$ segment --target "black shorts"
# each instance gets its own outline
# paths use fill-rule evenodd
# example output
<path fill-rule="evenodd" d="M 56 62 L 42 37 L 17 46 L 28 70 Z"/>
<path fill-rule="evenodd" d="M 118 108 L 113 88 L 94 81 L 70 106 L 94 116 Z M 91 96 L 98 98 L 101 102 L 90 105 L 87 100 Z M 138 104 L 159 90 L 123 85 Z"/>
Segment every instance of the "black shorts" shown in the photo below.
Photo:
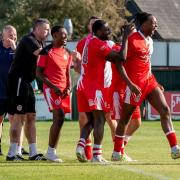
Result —
<path fill-rule="evenodd" d="M 5 115 L 7 113 L 8 109 L 8 100 L 6 99 L 0 99 L 0 116 Z"/>
<path fill-rule="evenodd" d="M 30 82 L 23 80 L 23 78 L 19 77 L 20 78 L 13 77 L 9 77 L 8 80 L 8 98 L 9 96 L 8 105 L 8 113 L 13 114 L 22 114 L 31 113 L 35 113 L 35 97 L 33 89 Z"/>

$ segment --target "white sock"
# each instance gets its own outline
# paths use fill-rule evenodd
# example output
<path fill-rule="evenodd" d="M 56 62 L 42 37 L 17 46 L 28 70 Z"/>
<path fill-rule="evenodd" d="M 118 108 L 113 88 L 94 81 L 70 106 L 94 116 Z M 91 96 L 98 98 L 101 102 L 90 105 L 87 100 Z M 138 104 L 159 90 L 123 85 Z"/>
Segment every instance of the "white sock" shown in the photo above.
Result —
<path fill-rule="evenodd" d="M 49 146 L 48 147 L 47 153 L 50 154 L 56 154 L 56 149 Z"/>
<path fill-rule="evenodd" d="M 37 152 L 36 143 L 32 143 L 30 144 L 29 145 L 29 156 L 31 157 L 37 154 Z"/>
<path fill-rule="evenodd" d="M 10 143 L 9 152 L 8 151 L 8 156 L 11 157 L 15 156 L 17 153 L 17 149 L 18 143 Z"/>
<path fill-rule="evenodd" d="M 94 144 L 93 147 L 94 148 L 102 149 L 102 145 L 100 145 Z"/>
<path fill-rule="evenodd" d="M 124 140 L 124 141 L 128 142 L 131 138 L 132 136 L 125 135 Z"/>
<path fill-rule="evenodd" d="M 22 146 L 17 146 L 17 154 L 21 156 L 22 156 L 22 150 L 21 152 Z"/>
<path fill-rule="evenodd" d="M 100 145 L 94 144 L 93 147 L 93 156 L 101 156 L 102 154 L 102 145 Z"/>

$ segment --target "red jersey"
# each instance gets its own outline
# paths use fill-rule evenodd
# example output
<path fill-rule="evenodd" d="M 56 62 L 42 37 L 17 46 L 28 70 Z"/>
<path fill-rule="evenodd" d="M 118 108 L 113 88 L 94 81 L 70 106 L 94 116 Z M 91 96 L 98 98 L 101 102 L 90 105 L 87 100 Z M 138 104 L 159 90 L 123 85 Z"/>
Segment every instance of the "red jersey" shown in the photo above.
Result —
<path fill-rule="evenodd" d="M 77 85 L 78 90 L 84 89 L 93 90 L 97 89 L 101 89 L 105 88 L 110 87 L 111 81 L 111 79 L 109 77 L 109 71 L 111 68 L 111 64 L 109 64 L 107 68 L 106 63 L 107 62 L 105 59 L 107 55 L 111 52 L 111 48 L 108 45 L 106 41 L 103 41 L 97 38 L 98 37 L 94 37 L 90 39 L 88 43 L 86 42 L 83 50 L 82 59 L 81 75 L 78 82 L 78 87 Z"/>
<path fill-rule="evenodd" d="M 124 65 L 127 73 L 130 78 L 134 83 L 139 82 L 141 82 L 140 83 L 145 81 L 150 77 L 151 73 L 151 64 L 150 59 L 153 52 L 153 42 L 151 38 L 151 37 L 144 38 L 146 37 L 139 31 L 134 33 L 128 38 L 128 48 L 127 57 L 126 61 Z"/>
<path fill-rule="evenodd" d="M 37 66 L 44 68 L 44 74 L 50 81 L 52 83 L 56 86 L 62 90 L 66 89 L 65 88 L 70 86 L 70 77 L 69 73 L 70 67 L 72 61 L 72 57 L 69 53 L 65 48 L 55 48 L 51 46 L 53 45 L 49 45 L 41 51 L 38 61 Z M 44 86 L 46 86 L 45 83 Z"/>
<path fill-rule="evenodd" d="M 88 34 L 86 37 L 79 41 L 76 48 L 78 52 L 82 55 L 83 54 L 83 50 L 86 43 L 88 43 L 88 41 L 94 36 L 92 34 Z"/>

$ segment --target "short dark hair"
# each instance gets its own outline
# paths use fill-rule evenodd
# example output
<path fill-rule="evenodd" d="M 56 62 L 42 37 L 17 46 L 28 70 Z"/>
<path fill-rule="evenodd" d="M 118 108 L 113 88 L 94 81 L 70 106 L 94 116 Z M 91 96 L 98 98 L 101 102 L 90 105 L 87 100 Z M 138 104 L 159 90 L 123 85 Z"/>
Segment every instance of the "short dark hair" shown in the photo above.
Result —
<path fill-rule="evenodd" d="M 145 22 L 148 20 L 149 20 L 149 18 L 153 15 L 146 12 L 139 12 L 141 13 L 137 13 L 135 19 L 136 24 L 140 26 Z"/>
<path fill-rule="evenodd" d="M 89 19 L 89 22 L 94 19 L 99 19 L 99 18 L 95 16 L 91 16 Z"/>
<path fill-rule="evenodd" d="M 36 19 L 33 23 L 33 30 L 40 24 L 49 24 L 50 26 L 50 23 L 48 19 L 43 18 L 40 18 Z"/>
<path fill-rule="evenodd" d="M 98 19 L 100 20 L 96 20 L 93 25 L 92 28 L 93 33 L 96 34 L 98 30 L 100 30 L 102 27 L 103 26 L 106 24 L 106 21 L 102 20 Z"/>
<path fill-rule="evenodd" d="M 60 25 L 55 25 L 57 26 L 53 26 L 51 30 L 51 35 L 54 36 L 52 35 L 60 30 L 58 29 L 64 28 L 64 27 Z"/>

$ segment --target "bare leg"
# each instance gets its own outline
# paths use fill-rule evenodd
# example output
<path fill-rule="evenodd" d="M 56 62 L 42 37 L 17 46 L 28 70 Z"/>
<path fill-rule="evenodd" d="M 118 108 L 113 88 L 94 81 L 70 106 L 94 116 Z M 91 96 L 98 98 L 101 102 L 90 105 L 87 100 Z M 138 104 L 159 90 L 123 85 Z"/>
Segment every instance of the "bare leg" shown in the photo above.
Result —
<path fill-rule="evenodd" d="M 166 133 L 173 130 L 173 127 L 171 119 L 170 111 L 168 106 L 166 100 L 162 91 L 158 86 L 157 88 L 156 88 L 149 94 L 148 99 L 148 100 L 153 107 L 159 112 L 161 121 L 161 125 L 164 132 L 165 133 Z"/>
<path fill-rule="evenodd" d="M 128 124 L 132 114 L 136 107 L 132 105 L 124 103 L 123 107 L 123 111 L 120 119 L 118 123 L 118 125 L 116 131 L 116 135 L 120 136 L 124 136 L 126 131 L 127 124 Z"/>
<path fill-rule="evenodd" d="M 111 132 L 112 140 L 114 140 L 116 128 L 117 126 L 117 121 L 111 118 L 111 114 L 109 113 L 105 113 L 105 117 L 108 124 L 110 128 Z"/>
<path fill-rule="evenodd" d="M 62 128 L 64 121 L 65 118 L 64 113 L 62 109 L 58 109 L 60 110 L 53 110 L 53 124 L 51 126 L 49 136 L 49 145 L 51 148 L 55 148 L 56 150 L 57 146 L 59 140 L 61 128 Z"/>
<path fill-rule="evenodd" d="M 104 111 L 96 110 L 94 112 L 93 110 L 94 124 L 94 134 L 93 132 L 94 138 L 94 144 L 100 145 L 102 143 L 104 132 L 104 125 L 106 120 L 105 119 Z"/>
<path fill-rule="evenodd" d="M 88 121 L 87 122 L 83 127 L 81 131 L 81 138 L 85 139 L 86 141 L 88 138 L 89 137 L 94 125 L 94 120 L 92 112 L 87 112 L 86 114 Z"/>
<path fill-rule="evenodd" d="M 137 118 L 139 119 L 131 119 L 128 124 L 125 135 L 130 136 L 132 136 L 135 132 L 141 125 L 141 118 Z"/>
<path fill-rule="evenodd" d="M 88 120 L 87 114 L 84 112 L 79 112 L 79 123 L 80 131 L 80 135 L 81 137 L 82 129 L 86 124 L 87 124 Z M 89 137 L 85 140 L 91 140 L 90 134 Z"/>
<path fill-rule="evenodd" d="M 10 126 L 10 145 L 8 155 L 8 157 L 12 157 L 16 155 L 17 153 L 17 146 L 20 139 L 21 130 L 22 130 L 23 123 L 22 123 L 25 117 L 25 115 L 15 114 L 13 117 L 13 121 L 11 121 Z"/>
<path fill-rule="evenodd" d="M 27 118 L 26 116 L 24 131 L 25 129 L 25 134 L 27 138 L 28 142 L 28 144 L 36 143 L 36 133 L 35 120 L 36 114 L 34 113 L 27 113 Z"/>

